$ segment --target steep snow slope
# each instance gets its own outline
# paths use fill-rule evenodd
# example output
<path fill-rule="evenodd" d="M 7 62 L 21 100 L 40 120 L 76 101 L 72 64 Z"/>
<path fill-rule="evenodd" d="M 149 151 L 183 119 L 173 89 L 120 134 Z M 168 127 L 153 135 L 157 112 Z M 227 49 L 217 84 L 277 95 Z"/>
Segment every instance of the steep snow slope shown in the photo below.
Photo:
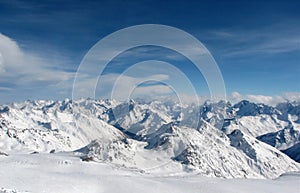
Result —
<path fill-rule="evenodd" d="M 0 116 L 0 149 L 1 149 L 7 152 L 27 151 L 36 151 L 47 152 L 53 149 L 60 151 L 65 150 L 65 151 L 77 149 L 87 144 L 93 139 L 106 139 L 111 140 L 123 138 L 123 134 L 117 129 L 94 116 L 89 116 L 89 114 L 79 113 L 72 113 L 72 104 L 67 100 L 62 102 L 44 101 L 36 101 L 32 102 L 28 101 L 3 107 Z"/>
<path fill-rule="evenodd" d="M 282 121 L 277 119 L 276 117 L 277 116 L 261 114 L 263 115 L 249 116 L 238 117 L 228 120 L 226 120 L 225 124 L 227 124 L 224 128 L 224 129 L 226 133 L 230 133 L 234 130 L 237 129 L 241 130 L 246 133 L 255 137 L 272 132 L 274 132 L 278 131 L 282 129 L 288 125 L 288 122 Z"/>
<path fill-rule="evenodd" d="M 262 177 L 273 178 L 279 175 L 285 171 L 295 171 L 299 170 L 299 165 L 290 160 L 288 157 L 276 149 L 264 144 L 265 143 L 260 142 L 251 136 L 244 135 L 241 131 L 237 130 L 233 131 L 228 137 L 218 130 L 211 126 L 201 127 L 198 133 L 196 132 L 188 131 L 185 133 L 187 142 L 189 144 L 185 151 L 176 158 L 178 161 L 182 161 L 197 168 L 199 172 L 211 176 L 217 176 L 229 178 L 234 177 Z"/>
<path fill-rule="evenodd" d="M 96 160 L 104 162 L 110 162 L 148 172 L 157 172 L 157 170 L 165 171 L 167 167 L 180 169 L 172 172 L 177 173 L 182 170 L 203 174 L 201 175 L 231 178 L 245 177 L 248 178 L 274 178 L 287 171 L 295 171 L 299 170 L 299 165 L 294 162 L 285 155 L 276 149 L 262 143 L 250 136 L 245 136 L 239 131 L 238 135 L 234 131 L 228 138 L 224 133 L 208 124 L 203 122 L 202 127 L 197 130 L 185 127 L 179 128 L 170 124 L 163 127 L 149 137 L 147 143 L 131 140 L 126 140 L 116 141 L 109 143 L 104 143 L 101 141 L 93 142 L 78 152 L 84 153 L 83 160 Z M 180 168 L 174 161 L 184 164 Z M 147 170 L 155 166 L 156 170 Z M 150 167 L 149 161 L 152 165 Z"/>
<path fill-rule="evenodd" d="M 237 129 L 238 129 L 249 135 L 253 136 L 262 141 L 270 145 L 275 147 L 280 150 L 284 150 L 300 142 L 299 137 L 300 126 L 299 122 L 300 114 L 300 106 L 299 102 L 287 102 L 278 104 L 276 107 L 272 107 L 262 104 L 258 104 L 252 103 L 248 101 L 242 101 L 233 106 L 229 106 L 228 108 L 231 113 L 230 116 L 226 115 L 225 121 L 223 127 L 223 131 L 229 133 Z M 292 148 L 293 152 L 292 155 L 287 153 L 291 151 L 282 151 L 297 161 L 295 158 L 299 156 L 299 153 Z"/>

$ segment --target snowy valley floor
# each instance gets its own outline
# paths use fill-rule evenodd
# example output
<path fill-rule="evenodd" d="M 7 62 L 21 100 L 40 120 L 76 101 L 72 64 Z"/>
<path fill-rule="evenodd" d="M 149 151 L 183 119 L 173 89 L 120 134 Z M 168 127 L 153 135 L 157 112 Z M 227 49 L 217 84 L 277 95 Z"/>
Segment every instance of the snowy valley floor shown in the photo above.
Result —
<path fill-rule="evenodd" d="M 192 174 L 178 174 L 174 175 L 166 174 L 155 175 L 142 173 L 137 171 L 120 168 L 103 163 L 87 162 L 82 162 L 78 157 L 65 153 L 59 153 L 57 154 L 20 154 L 5 156 L 0 156 L 0 193 L 8 192 L 10 193 L 14 192 L 49 193 L 51 192 L 56 193 L 117 193 L 132 193 L 136 192 L 149 193 L 169 192 L 176 193 L 198 193 L 202 192 L 207 193 L 227 193 L 254 193 L 296 193 L 300 191 L 300 173 L 295 173 L 285 174 L 278 178 L 273 180 L 257 179 L 232 179 L 210 178 Z"/>

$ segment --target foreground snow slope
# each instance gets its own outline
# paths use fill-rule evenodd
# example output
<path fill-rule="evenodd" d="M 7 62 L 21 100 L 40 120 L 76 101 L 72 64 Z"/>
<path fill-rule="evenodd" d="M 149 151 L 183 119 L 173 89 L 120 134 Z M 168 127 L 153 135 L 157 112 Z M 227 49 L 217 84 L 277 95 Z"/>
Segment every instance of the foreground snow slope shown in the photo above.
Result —
<path fill-rule="evenodd" d="M 13 192 L 22 193 L 26 192 L 37 193 L 95 193 L 120 193 L 134 193 L 136 192 L 151 193 L 155 192 L 160 193 L 170 192 L 175 193 L 196 193 L 200 192 L 211 193 L 219 192 L 228 193 L 240 192 L 247 193 L 265 193 L 267 192 L 274 193 L 278 192 L 283 193 L 292 193 L 299 192 L 300 186 L 300 173 L 286 174 L 274 180 L 234 179 L 208 178 L 193 174 L 193 175 L 182 174 L 174 176 L 168 175 L 155 175 L 143 174 L 137 171 L 114 167 L 114 166 L 102 163 L 83 162 L 73 154 L 59 153 L 61 154 L 35 154 L 33 155 L 23 154 L 7 156 L 0 156 L 0 192 Z"/>

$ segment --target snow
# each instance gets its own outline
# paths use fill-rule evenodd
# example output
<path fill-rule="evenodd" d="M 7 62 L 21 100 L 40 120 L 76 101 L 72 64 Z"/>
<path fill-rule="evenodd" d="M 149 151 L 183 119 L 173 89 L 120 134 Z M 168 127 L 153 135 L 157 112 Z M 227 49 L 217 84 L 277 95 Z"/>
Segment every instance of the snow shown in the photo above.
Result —
<path fill-rule="evenodd" d="M 246 133 L 255 137 L 265 134 L 273 132 L 276 132 L 280 130 L 288 125 L 288 123 L 281 120 L 279 120 L 273 116 L 262 114 L 263 115 L 250 116 L 246 116 L 240 117 L 238 118 L 227 127 L 227 132 L 229 133 L 236 129 L 239 129 Z"/>
<path fill-rule="evenodd" d="M 104 192 L 117 193 L 121 192 L 126 193 L 142 192 L 147 193 L 151 193 L 155 192 L 159 193 L 168 192 L 180 193 L 184 192 L 189 193 L 201 192 L 210 193 L 220 192 L 229 193 L 235 192 L 252 193 L 278 192 L 293 193 L 298 192 L 300 187 L 300 173 L 294 173 L 286 174 L 274 180 L 244 179 L 232 179 L 210 178 L 195 174 L 163 175 L 145 174 L 138 171 L 122 168 L 118 168 L 112 165 L 102 163 L 82 162 L 76 155 L 68 153 L 61 153 L 57 154 L 33 154 L 35 155 L 21 154 L 13 155 L 6 157 L 0 157 L 0 188 L 0 192 L 13 192 L 22 193 L 26 192 L 37 193 L 58 193 L 56 192 L 65 193 L 99 193 Z"/>

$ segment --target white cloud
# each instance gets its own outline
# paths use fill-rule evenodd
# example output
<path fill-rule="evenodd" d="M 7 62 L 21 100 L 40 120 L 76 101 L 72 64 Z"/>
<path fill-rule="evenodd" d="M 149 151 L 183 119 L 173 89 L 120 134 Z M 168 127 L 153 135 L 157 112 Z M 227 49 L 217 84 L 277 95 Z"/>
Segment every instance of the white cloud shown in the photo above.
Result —
<path fill-rule="evenodd" d="M 300 93 L 298 92 L 288 92 L 284 94 L 283 97 L 285 100 L 294 101 L 300 101 Z"/>
<path fill-rule="evenodd" d="M 61 99 L 70 96 L 72 87 L 72 81 L 75 73 L 65 71 L 61 69 L 60 65 L 65 63 L 67 60 L 55 61 L 48 55 L 39 55 L 43 50 L 33 53 L 34 52 L 25 51 L 20 47 L 16 41 L 0 33 L 0 97 L 1 103 L 6 102 L 22 101 L 28 99 Z"/>
<path fill-rule="evenodd" d="M 164 74 L 160 74 L 141 77 L 134 77 L 122 74 L 120 77 L 119 74 L 107 74 L 109 75 L 102 76 L 101 79 L 100 89 L 99 93 L 103 94 L 106 93 L 105 95 L 109 98 L 113 98 L 119 100 L 125 100 L 129 98 L 133 93 L 137 96 L 147 96 L 151 98 L 152 97 L 161 95 L 171 92 L 169 91 L 168 91 L 167 87 L 162 85 L 155 85 L 144 87 L 138 87 L 139 84 L 146 82 L 150 80 L 154 80 L 163 82 L 169 79 L 169 76 Z"/>
<path fill-rule="evenodd" d="M 6 36 L 0 33 L 0 82 L 9 82 L 17 86 L 30 86 L 39 84 L 44 85 L 54 84 L 58 82 L 67 80 L 73 77 L 73 74 L 71 73 L 53 69 L 53 65 L 50 61 L 37 55 L 32 53 L 28 53 L 22 50 L 17 43 L 17 42 Z"/>
<path fill-rule="evenodd" d="M 285 93 L 281 96 L 277 95 L 273 96 L 263 95 L 255 95 L 249 94 L 243 95 L 237 92 L 233 92 L 229 97 L 228 95 L 228 100 L 232 102 L 232 103 L 236 103 L 242 100 L 248 100 L 252 102 L 258 103 L 262 103 L 270 105 L 274 105 L 273 106 L 281 102 L 290 101 L 300 101 L 300 94 L 299 92 Z"/>
<path fill-rule="evenodd" d="M 5 87 L 0 87 L 0 91 L 4 92 L 12 90 L 11 88 Z"/>
<path fill-rule="evenodd" d="M 3 57 L 0 51 L 0 74 L 4 72 L 4 64 Z"/>
<path fill-rule="evenodd" d="M 134 77 L 126 75 L 114 74 L 107 74 L 99 77 L 91 77 L 87 75 L 85 78 L 81 77 L 80 80 L 76 82 L 76 86 L 73 89 L 73 96 L 75 99 L 80 98 L 94 97 L 99 98 L 107 98 L 107 99 L 111 98 L 119 100 L 125 100 L 134 92 L 139 95 L 143 89 L 144 94 L 149 95 L 155 90 L 155 94 L 159 94 L 161 90 L 161 94 L 165 92 L 161 87 L 156 87 L 157 85 L 152 86 L 142 89 L 136 89 L 140 83 L 150 80 L 158 80 L 163 81 L 168 79 L 168 75 L 160 74 L 150 76 L 138 77 Z"/>

